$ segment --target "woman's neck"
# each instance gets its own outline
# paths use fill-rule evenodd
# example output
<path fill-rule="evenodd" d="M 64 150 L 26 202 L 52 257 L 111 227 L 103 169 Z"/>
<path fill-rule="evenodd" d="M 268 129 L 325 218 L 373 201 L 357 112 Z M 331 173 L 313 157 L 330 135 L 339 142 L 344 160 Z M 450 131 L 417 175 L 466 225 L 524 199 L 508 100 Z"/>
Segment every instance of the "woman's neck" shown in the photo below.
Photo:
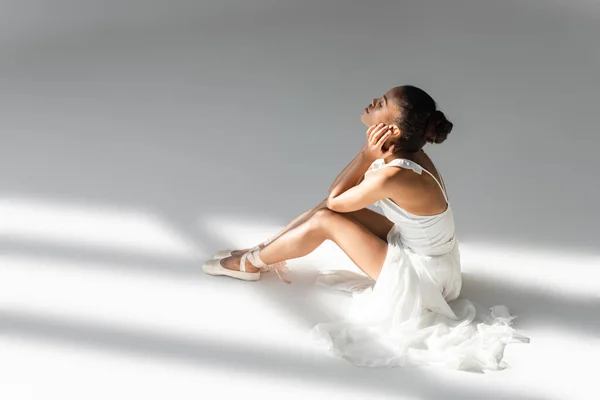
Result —
<path fill-rule="evenodd" d="M 386 164 L 392 161 L 392 160 L 400 158 L 407 159 L 414 161 L 415 156 L 416 156 L 424 151 L 421 148 L 418 152 L 413 152 L 399 151 L 383 159 Z"/>

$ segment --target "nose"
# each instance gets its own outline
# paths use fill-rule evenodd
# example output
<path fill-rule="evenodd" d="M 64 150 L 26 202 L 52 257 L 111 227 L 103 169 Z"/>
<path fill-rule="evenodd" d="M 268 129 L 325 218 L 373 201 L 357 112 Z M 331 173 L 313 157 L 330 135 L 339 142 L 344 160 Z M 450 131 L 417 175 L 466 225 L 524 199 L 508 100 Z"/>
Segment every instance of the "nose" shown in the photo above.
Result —
<path fill-rule="evenodd" d="M 371 105 L 374 107 L 377 101 L 377 100 L 378 99 L 374 98 L 373 97 Z"/>

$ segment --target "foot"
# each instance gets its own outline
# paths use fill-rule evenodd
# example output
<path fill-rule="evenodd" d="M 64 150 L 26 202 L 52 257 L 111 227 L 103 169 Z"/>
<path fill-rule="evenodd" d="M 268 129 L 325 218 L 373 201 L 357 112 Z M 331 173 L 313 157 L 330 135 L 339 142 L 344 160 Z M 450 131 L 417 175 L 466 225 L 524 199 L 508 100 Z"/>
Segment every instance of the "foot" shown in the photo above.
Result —
<path fill-rule="evenodd" d="M 239 250 L 235 250 L 231 252 L 232 256 L 240 256 L 249 251 L 250 249 L 251 248 L 247 248 L 245 249 Z M 263 244 L 261 244 L 259 245 L 260 249 L 264 248 L 266 246 Z"/>
<path fill-rule="evenodd" d="M 220 260 L 221 266 L 228 269 L 238 271 L 240 270 L 241 255 L 233 255 L 235 256 L 226 257 Z M 245 264 L 246 268 L 246 272 L 254 273 L 260 271 L 260 268 L 255 267 L 250 261 L 251 260 L 247 259 Z"/>

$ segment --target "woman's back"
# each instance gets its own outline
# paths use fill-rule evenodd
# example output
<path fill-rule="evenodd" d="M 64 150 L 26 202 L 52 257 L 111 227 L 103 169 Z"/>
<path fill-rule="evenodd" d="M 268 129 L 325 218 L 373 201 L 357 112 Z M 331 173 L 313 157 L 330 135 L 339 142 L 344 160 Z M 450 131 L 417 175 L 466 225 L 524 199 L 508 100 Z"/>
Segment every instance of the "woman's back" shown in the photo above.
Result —
<path fill-rule="evenodd" d="M 403 158 L 396 158 L 387 163 L 382 159 L 376 160 L 367 173 L 386 167 L 395 167 L 399 169 L 396 175 L 399 183 L 396 195 L 391 195 L 387 198 L 379 200 L 374 204 L 381 208 L 385 216 L 396 225 L 397 238 L 403 245 L 412 249 L 416 252 L 424 252 L 448 243 L 454 238 L 455 224 L 452 210 L 440 175 L 427 155 L 421 152 L 414 160 L 420 160 L 423 164 Z"/>
<path fill-rule="evenodd" d="M 421 216 L 431 216 L 439 214 L 445 211 L 448 205 L 447 196 L 445 192 L 445 186 L 441 176 L 426 153 L 421 150 L 410 160 L 403 158 L 399 159 L 409 161 L 408 165 L 403 162 L 399 167 L 397 190 L 388 197 L 401 208 L 412 215 Z M 430 173 L 421 173 L 421 168 Z M 415 169 L 410 167 L 413 167 L 412 163 L 416 163 Z M 412 169 L 415 173 L 411 172 Z"/>

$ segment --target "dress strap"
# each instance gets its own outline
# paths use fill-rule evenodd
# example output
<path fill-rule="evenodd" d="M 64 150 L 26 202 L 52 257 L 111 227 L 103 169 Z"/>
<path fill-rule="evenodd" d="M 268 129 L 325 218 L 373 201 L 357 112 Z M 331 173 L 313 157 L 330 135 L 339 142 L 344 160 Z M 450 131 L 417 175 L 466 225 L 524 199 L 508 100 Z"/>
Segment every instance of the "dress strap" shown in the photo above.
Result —
<path fill-rule="evenodd" d="M 444 187 L 437 179 L 432 173 L 427 170 L 423 168 L 424 171 L 431 175 L 441 189 L 447 203 L 449 202 L 448 199 L 447 194 Z M 441 176 L 440 174 L 440 178 L 441 180 Z"/>
<path fill-rule="evenodd" d="M 446 198 L 447 196 L 447 194 L 444 181 L 443 180 L 443 176 L 442 178 L 441 172 L 438 171 L 438 175 L 439 174 L 442 187 L 443 187 L 444 193 L 446 193 Z"/>
<path fill-rule="evenodd" d="M 431 175 L 441 189 L 445 199 L 447 203 L 449 202 L 445 188 L 445 186 L 441 184 L 435 176 L 430 172 L 419 164 L 411 160 L 400 158 L 391 160 L 388 164 L 383 163 L 380 167 L 395 166 L 403 167 L 411 169 L 418 174 L 422 174 L 422 171 L 424 171 Z M 443 180 L 440 173 L 440 177 L 443 183 Z"/>

